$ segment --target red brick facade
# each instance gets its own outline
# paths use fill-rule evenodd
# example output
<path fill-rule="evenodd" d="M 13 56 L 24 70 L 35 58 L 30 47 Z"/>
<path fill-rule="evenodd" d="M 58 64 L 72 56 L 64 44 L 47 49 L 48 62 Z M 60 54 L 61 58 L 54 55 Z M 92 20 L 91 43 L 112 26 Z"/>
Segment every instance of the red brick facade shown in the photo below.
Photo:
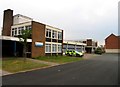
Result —
<path fill-rule="evenodd" d="M 58 53 L 58 44 L 60 49 L 60 46 L 62 43 L 62 47 L 61 48 L 63 48 L 63 31 L 64 30 L 60 30 L 60 32 L 62 31 L 62 39 L 51 38 L 53 37 L 53 34 L 54 34 L 54 37 L 56 33 L 55 33 L 51 33 L 51 37 L 49 37 L 47 38 L 46 34 L 46 27 L 51 28 L 49 30 L 53 31 L 52 32 L 54 31 L 59 32 L 57 29 L 56 30 L 52 29 L 54 30 L 51 29 L 55 27 L 52 27 L 53 26 L 50 27 L 50 26 L 48 27 L 48 26 L 48 25 L 37 22 L 31 20 L 26 26 L 26 24 L 24 26 L 24 23 L 26 23 L 27 22 L 22 21 L 23 23 L 20 23 L 21 26 L 18 26 L 14 25 L 13 20 L 14 16 L 13 15 L 13 10 L 7 9 L 9 10 L 5 10 L 4 13 L 3 28 L 2 35 L 5 36 L 10 36 L 12 35 L 14 37 L 18 37 L 16 36 L 21 34 L 19 33 L 24 29 L 29 29 L 26 27 L 30 26 L 29 30 L 30 29 L 32 29 L 32 37 L 28 38 L 30 39 L 29 45 L 29 49 L 28 47 L 29 51 L 27 53 L 33 58 L 40 56 L 44 56 L 48 54 L 57 55 L 55 54 L 62 55 L 62 54 L 63 53 L 59 51 Z M 50 49 L 52 50 L 49 52 L 46 51 L 45 53 L 45 44 L 46 42 L 51 45 L 51 49 L 52 47 L 53 44 L 57 44 L 56 47 L 57 52 L 56 50 L 54 53 L 54 50 Z M 38 46 L 38 45 L 36 46 L 35 44 L 36 42 L 43 43 L 43 46 Z M 22 55 L 23 51 L 21 50 L 20 49 L 18 53 L 21 53 Z M 10 47 L 14 47 L 14 43 L 13 45 Z M 48 38 L 48 40 L 51 40 L 49 41 L 47 41 Z M 13 28 L 14 26 L 15 28 L 15 29 Z M 12 32 L 11 30 L 12 27 Z M 32 43 L 31 41 L 32 39 Z M 17 49 L 16 47 L 15 49 Z M 60 50 L 62 51 L 62 49 Z M 14 52 L 16 52 L 15 50 Z M 16 35 L 13 35 L 14 34 Z M 22 49 L 22 46 L 21 47 Z"/>
<path fill-rule="evenodd" d="M 37 22 L 34 22 L 33 20 L 32 25 L 32 53 L 31 51 L 32 55 L 31 54 L 32 57 L 45 56 L 45 25 Z M 35 46 L 35 42 L 42 42 L 43 44 L 43 46 L 41 47 L 37 47 Z"/>
<path fill-rule="evenodd" d="M 105 48 L 108 49 L 120 49 L 120 44 L 119 46 L 120 42 L 120 37 L 116 36 L 113 34 L 112 34 L 106 38 L 105 41 Z"/>
<path fill-rule="evenodd" d="M 85 49 L 87 53 L 91 53 L 94 52 L 94 51 L 98 45 L 97 42 L 92 40 L 93 39 L 87 39 L 84 41 L 82 42 L 88 45 L 85 47 Z"/>
<path fill-rule="evenodd" d="M 13 10 L 7 9 L 9 10 L 5 10 L 4 12 L 3 21 L 3 28 L 2 35 L 6 36 L 10 36 L 11 32 L 11 27 L 13 24 Z"/>
<path fill-rule="evenodd" d="M 92 46 L 92 39 L 87 39 L 87 46 Z"/>

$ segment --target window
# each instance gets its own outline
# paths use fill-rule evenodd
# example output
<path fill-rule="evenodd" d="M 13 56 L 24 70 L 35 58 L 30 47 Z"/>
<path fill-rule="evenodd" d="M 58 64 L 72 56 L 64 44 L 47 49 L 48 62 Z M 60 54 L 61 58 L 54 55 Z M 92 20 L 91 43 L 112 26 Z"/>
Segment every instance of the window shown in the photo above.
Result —
<path fill-rule="evenodd" d="M 62 40 L 62 32 L 58 32 L 58 39 L 61 40 Z"/>
<path fill-rule="evenodd" d="M 62 52 L 62 45 L 58 45 L 58 52 Z"/>
<path fill-rule="evenodd" d="M 11 33 L 12 36 L 21 35 L 22 34 L 22 30 L 24 30 L 24 26 L 21 26 L 17 28 L 12 28 Z M 25 30 L 26 29 L 30 30 L 31 29 L 31 25 L 27 25 L 29 26 L 25 26 Z"/>
<path fill-rule="evenodd" d="M 55 52 L 53 53 L 57 52 L 57 45 L 56 44 L 52 44 L 52 52 Z"/>
<path fill-rule="evenodd" d="M 14 28 L 14 35 L 17 35 L 17 28 Z"/>
<path fill-rule="evenodd" d="M 45 48 L 45 52 L 48 53 L 52 52 L 51 51 L 51 44 L 46 44 Z"/>
<path fill-rule="evenodd" d="M 21 30 L 19 28 L 18 30 L 18 34 L 20 35 L 21 34 Z"/>
<path fill-rule="evenodd" d="M 12 34 L 10 35 L 14 36 L 14 31 L 15 29 L 13 27 L 11 32 Z"/>
<path fill-rule="evenodd" d="M 22 34 L 22 30 L 24 30 L 24 29 L 23 25 L 22 27 L 18 27 L 18 35 L 21 35 Z"/>
<path fill-rule="evenodd" d="M 31 25 L 27 25 L 29 26 L 25 26 L 26 31 L 27 30 L 31 30 Z"/>
<path fill-rule="evenodd" d="M 74 49 L 75 47 L 75 45 L 70 45 L 69 43 L 68 48 L 70 49 Z"/>
<path fill-rule="evenodd" d="M 63 47 L 65 49 L 69 48 L 68 47 L 67 44 L 64 44 Z"/>
<path fill-rule="evenodd" d="M 51 31 L 52 30 L 48 29 L 46 31 L 46 37 L 51 38 Z"/>
<path fill-rule="evenodd" d="M 54 31 L 53 29 L 52 34 L 52 38 L 57 39 L 57 31 Z"/>

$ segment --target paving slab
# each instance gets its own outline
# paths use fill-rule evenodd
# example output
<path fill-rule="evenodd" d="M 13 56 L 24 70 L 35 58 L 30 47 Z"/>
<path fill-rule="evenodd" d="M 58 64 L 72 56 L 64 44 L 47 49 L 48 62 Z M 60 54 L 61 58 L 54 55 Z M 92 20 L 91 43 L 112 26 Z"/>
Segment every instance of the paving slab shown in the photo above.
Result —
<path fill-rule="evenodd" d="M 0 70 L 0 76 L 8 75 L 12 73 L 6 71 Z"/>

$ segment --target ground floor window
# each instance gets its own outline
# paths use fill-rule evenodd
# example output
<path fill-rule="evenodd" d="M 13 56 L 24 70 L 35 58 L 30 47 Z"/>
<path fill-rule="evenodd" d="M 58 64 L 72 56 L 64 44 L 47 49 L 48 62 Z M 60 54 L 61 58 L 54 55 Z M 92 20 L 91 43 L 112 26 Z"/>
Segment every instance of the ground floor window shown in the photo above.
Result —
<path fill-rule="evenodd" d="M 57 52 L 57 44 L 52 44 L 52 52 L 55 53 Z"/>
<path fill-rule="evenodd" d="M 62 51 L 62 44 L 58 44 L 50 43 L 46 43 L 45 48 L 45 53 L 61 53 Z"/>
<path fill-rule="evenodd" d="M 58 52 L 62 52 L 62 45 L 58 45 Z"/>
<path fill-rule="evenodd" d="M 51 51 L 51 44 L 46 44 L 45 48 L 45 52 L 48 53 L 52 52 Z"/>

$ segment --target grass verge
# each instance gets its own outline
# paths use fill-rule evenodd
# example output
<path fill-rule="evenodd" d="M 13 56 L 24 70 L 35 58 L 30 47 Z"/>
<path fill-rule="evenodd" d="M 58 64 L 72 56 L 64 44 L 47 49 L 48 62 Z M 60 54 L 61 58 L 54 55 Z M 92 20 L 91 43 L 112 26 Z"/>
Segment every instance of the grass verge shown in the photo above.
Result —
<path fill-rule="evenodd" d="M 38 57 L 34 59 L 41 60 L 49 62 L 60 63 L 60 64 L 65 63 L 79 61 L 84 59 L 80 57 L 76 57 L 64 56 L 46 56 L 42 57 Z"/>
<path fill-rule="evenodd" d="M 6 58 L 2 60 L 2 69 L 9 72 L 16 72 L 28 70 L 38 68 L 44 67 L 49 65 L 46 64 L 43 64 L 36 62 L 28 60 L 24 61 L 24 59 L 22 58 Z"/>

